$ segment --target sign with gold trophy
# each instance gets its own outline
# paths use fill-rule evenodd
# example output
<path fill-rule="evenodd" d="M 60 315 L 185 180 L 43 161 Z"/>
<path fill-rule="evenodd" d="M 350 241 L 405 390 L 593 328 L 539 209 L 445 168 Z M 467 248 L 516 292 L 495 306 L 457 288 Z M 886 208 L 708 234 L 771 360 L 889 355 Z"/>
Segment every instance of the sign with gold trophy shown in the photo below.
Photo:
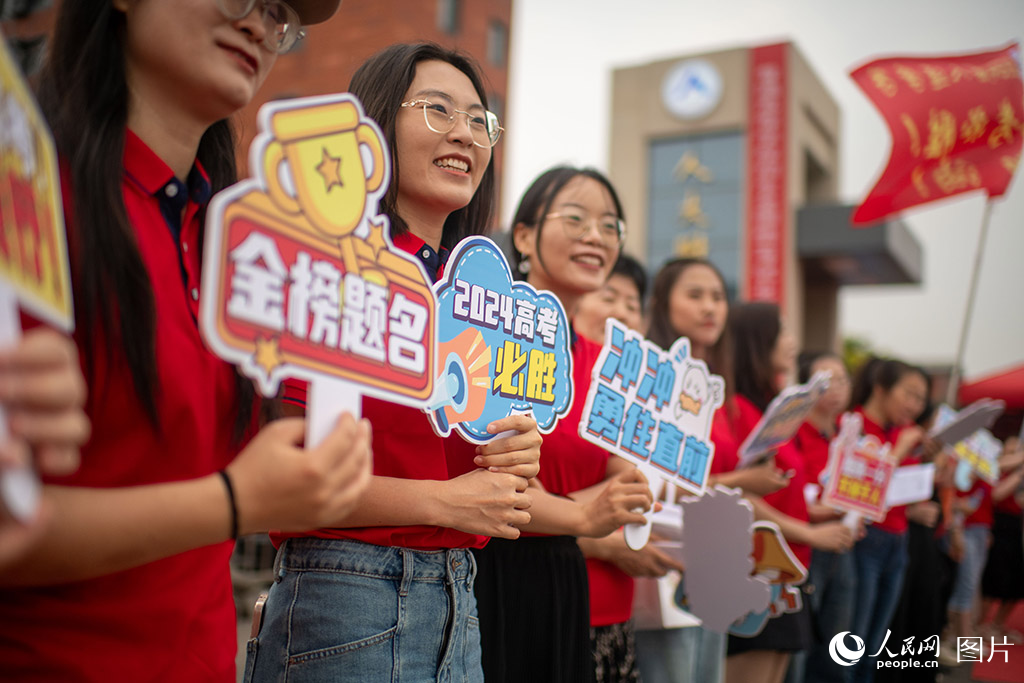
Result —
<path fill-rule="evenodd" d="M 71 282 L 57 159 L 52 136 L 20 72 L 0 35 L 0 348 L 11 348 L 20 341 L 22 330 L 20 312 L 22 307 L 37 318 L 70 334 L 74 327 Z M 0 520 L 7 514 L 25 522 L 36 517 L 41 494 L 38 478 L 31 465 L 0 467 Z M 0 441 L 6 441 L 9 435 L 5 411 L 0 405 Z"/>
<path fill-rule="evenodd" d="M 71 332 L 74 327 L 69 261 L 61 200 L 60 183 L 54 142 L 29 90 L 0 36 L 0 285 L 6 293 L 2 299 L 13 303 L 16 315 L 18 302 L 35 316 L 64 331 Z"/>
<path fill-rule="evenodd" d="M 250 149 L 249 165 L 254 176 L 214 196 L 207 216 L 200 322 L 206 341 L 219 356 L 237 364 L 256 381 L 264 395 L 275 395 L 281 380 L 293 376 L 310 382 L 307 444 L 316 444 L 343 410 L 359 415 L 362 394 L 422 408 L 432 393 L 436 372 L 435 301 L 427 275 L 417 260 L 392 248 L 387 217 L 376 213 L 390 177 L 390 156 L 381 132 L 353 95 L 348 93 L 267 103 L 258 114 L 259 132 Z"/>

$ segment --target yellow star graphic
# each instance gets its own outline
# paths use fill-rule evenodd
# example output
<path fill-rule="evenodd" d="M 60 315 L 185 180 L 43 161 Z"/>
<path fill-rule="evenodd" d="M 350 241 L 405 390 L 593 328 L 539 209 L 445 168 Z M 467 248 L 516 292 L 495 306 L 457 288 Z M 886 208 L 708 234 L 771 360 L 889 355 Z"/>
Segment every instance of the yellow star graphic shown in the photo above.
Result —
<path fill-rule="evenodd" d="M 378 223 L 374 222 L 370 219 L 369 235 L 365 242 L 373 249 L 375 259 L 380 251 L 387 248 L 387 243 L 384 234 L 386 222 L 382 220 Z"/>
<path fill-rule="evenodd" d="M 340 170 L 341 158 L 331 157 L 325 146 L 322 151 L 322 159 L 320 163 L 316 168 L 317 172 L 321 175 L 325 183 L 325 191 L 329 192 L 334 185 L 344 187 L 340 177 Z"/>
<path fill-rule="evenodd" d="M 256 344 L 253 356 L 256 365 L 262 369 L 266 374 L 269 377 L 275 367 L 277 367 L 282 361 L 277 338 L 265 338 L 261 337 L 256 339 Z"/>

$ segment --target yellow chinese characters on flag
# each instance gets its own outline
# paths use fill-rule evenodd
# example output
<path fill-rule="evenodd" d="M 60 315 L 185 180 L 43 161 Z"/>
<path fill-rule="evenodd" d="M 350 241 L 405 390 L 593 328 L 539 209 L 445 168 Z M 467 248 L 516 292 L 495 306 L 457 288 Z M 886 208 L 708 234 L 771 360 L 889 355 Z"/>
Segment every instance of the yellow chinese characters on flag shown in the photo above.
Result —
<path fill-rule="evenodd" d="M 74 329 L 69 264 L 60 194 L 59 176 L 53 140 L 17 68 L 0 37 L 0 278 L 17 293 L 18 301 L 34 315 L 68 332 Z"/>
<path fill-rule="evenodd" d="M 1013 44 L 1000 50 L 971 55 L 924 57 L 901 57 L 875 60 L 854 70 L 851 75 L 879 110 L 889 126 L 893 143 L 890 159 L 876 185 L 851 218 L 855 224 L 869 223 L 914 206 L 973 190 L 984 190 L 991 198 L 1004 194 L 1020 161 L 1024 131 L 1024 97 L 1018 44 Z"/>

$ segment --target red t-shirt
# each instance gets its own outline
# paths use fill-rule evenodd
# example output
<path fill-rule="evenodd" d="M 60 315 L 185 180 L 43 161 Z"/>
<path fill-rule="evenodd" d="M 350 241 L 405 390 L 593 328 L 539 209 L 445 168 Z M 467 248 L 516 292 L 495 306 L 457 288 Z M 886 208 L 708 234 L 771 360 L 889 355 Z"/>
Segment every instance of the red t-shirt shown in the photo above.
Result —
<path fill-rule="evenodd" d="M 993 503 L 994 511 L 1007 515 L 1021 516 L 1024 512 L 1017 502 L 1015 494 L 1011 493 L 997 503 Z M 1011 474 L 1012 470 L 1008 470 L 1001 473 L 1001 478 L 1007 477 Z"/>
<path fill-rule="evenodd" d="M 786 515 L 805 522 L 809 519 L 803 490 L 807 481 L 803 465 L 803 459 L 792 440 L 781 445 L 776 451 L 775 466 L 783 471 L 793 470 L 794 474 L 785 488 L 763 497 L 765 502 Z M 736 394 L 733 398 L 737 408 L 733 418 L 734 437 L 740 445 L 748 437 L 764 414 L 745 397 Z M 805 567 L 809 566 L 811 551 L 810 547 L 804 544 L 789 542 L 790 548 Z"/>
<path fill-rule="evenodd" d="M 81 451 L 81 467 L 73 475 L 47 480 L 54 485 L 110 488 L 201 478 L 228 465 L 238 450 L 231 442 L 236 400 L 233 369 L 206 349 L 197 328 L 200 242 L 197 212 L 210 194 L 203 172 L 194 169 L 188 187 L 173 180 L 173 171 L 130 131 L 126 136 L 122 190 L 128 215 L 153 292 L 155 311 L 155 354 L 159 388 L 155 398 L 163 432 L 155 432 L 137 397 L 119 346 L 99 331 L 95 336 L 95 375 L 86 409 L 92 425 L 92 435 Z M 95 579 L 46 587 L 0 590 L 3 617 L 0 621 L 0 678 L 21 681 L 213 681 L 234 682 L 237 627 L 228 561 L 234 544 L 223 542 Z M 160 198 L 174 193 L 185 207 L 183 227 L 178 245 L 162 214 Z M 65 216 L 73 229 L 69 190 L 65 185 Z M 108 364 L 104 349 L 114 348 L 113 362 Z"/>
<path fill-rule="evenodd" d="M 900 426 L 885 428 L 875 422 L 865 414 L 862 407 L 858 407 L 854 411 L 862 416 L 863 424 L 864 435 L 872 435 L 878 438 L 882 444 L 888 443 L 894 445 L 901 430 Z M 906 505 L 890 508 L 882 522 L 875 522 L 874 527 L 896 534 L 904 533 L 908 527 L 908 523 L 906 515 Z M 919 464 L 920 459 L 909 455 L 900 464 L 907 465 Z"/>
<path fill-rule="evenodd" d="M 820 484 L 820 475 L 828 465 L 830 438 L 809 422 L 803 422 L 794 439 L 794 444 L 803 456 L 803 468 L 807 483 Z"/>
<path fill-rule="evenodd" d="M 445 439 L 435 433 L 426 414 L 419 409 L 368 397 L 362 399 L 362 416 L 371 422 L 373 449 L 373 475 L 406 479 L 444 481 L 474 469 L 475 446 L 471 446 L 455 435 Z M 276 546 L 289 537 L 314 537 L 330 539 L 350 539 L 381 546 L 402 547 L 418 550 L 433 550 L 453 548 L 484 547 L 489 537 L 470 534 L 450 528 L 425 525 L 344 528 L 329 528 L 301 533 L 272 532 L 270 537 Z M 429 271 L 440 270 L 437 254 L 422 240 L 408 232 L 392 239 L 396 247 L 419 258 Z M 302 407 L 306 405 L 307 383 L 300 380 L 286 380 L 283 401 Z"/>
<path fill-rule="evenodd" d="M 548 492 L 564 496 L 600 483 L 606 478 L 610 452 L 579 437 L 579 427 L 591 381 L 593 368 L 603 347 L 579 335 L 574 335 L 572 352 L 574 389 L 573 403 L 568 413 L 544 439 L 542 447 L 541 469 L 538 477 Z M 587 558 L 591 626 L 595 627 L 621 623 L 630 620 L 634 587 L 633 579 L 613 564 L 593 558 Z"/>
<path fill-rule="evenodd" d="M 992 487 L 987 481 L 976 478 L 971 488 L 966 492 L 956 490 L 957 499 L 968 499 L 970 510 L 964 519 L 964 526 L 981 526 L 987 528 L 992 528 L 993 518 Z"/>
<path fill-rule="evenodd" d="M 745 399 L 738 401 L 734 395 L 714 414 L 710 437 L 715 446 L 715 452 L 710 471 L 711 475 L 735 471 L 739 461 L 739 447 L 760 419 L 761 413 L 754 405 Z"/>

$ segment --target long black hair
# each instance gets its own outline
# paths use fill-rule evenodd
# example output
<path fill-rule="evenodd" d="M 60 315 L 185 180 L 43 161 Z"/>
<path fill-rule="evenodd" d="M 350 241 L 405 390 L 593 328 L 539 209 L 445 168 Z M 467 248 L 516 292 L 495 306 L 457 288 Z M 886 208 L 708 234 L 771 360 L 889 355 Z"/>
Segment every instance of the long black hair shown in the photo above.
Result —
<path fill-rule="evenodd" d="M 746 302 L 733 305 L 729 310 L 728 323 L 733 341 L 733 348 L 735 392 L 745 397 L 763 412 L 778 392 L 771 356 L 781 331 L 780 310 L 776 304 L 767 302 Z"/>
<path fill-rule="evenodd" d="M 351 79 L 348 90 L 359 98 L 367 115 L 378 123 L 387 141 L 391 157 L 392 181 L 379 205 L 380 210 L 389 217 L 392 236 L 408 233 L 408 225 L 397 213 L 397 200 L 401 174 L 398 163 L 396 139 L 396 121 L 405 94 L 415 78 L 417 65 L 421 62 L 435 60 L 450 64 L 468 77 L 485 109 L 488 104 L 480 69 L 473 58 L 461 52 L 448 49 L 434 43 L 394 44 L 375 54 L 360 66 Z M 490 225 L 496 206 L 494 159 L 493 153 L 479 185 L 468 205 L 451 213 L 445 221 L 441 244 L 450 249 L 466 236 L 484 233 Z"/>
<path fill-rule="evenodd" d="M 64 170 L 70 175 L 72 215 L 68 215 L 77 334 L 82 345 L 88 385 L 95 386 L 95 353 L 105 353 L 108 363 L 120 362 L 114 351 L 122 351 L 137 395 L 154 428 L 161 429 L 155 401 L 161 386 L 155 369 L 156 325 L 153 291 L 122 196 L 123 159 L 129 102 L 125 54 L 126 30 L 124 15 L 108 0 L 76 0 L 62 3 L 48 59 L 41 75 L 38 100 L 52 131 Z M 200 141 L 197 158 L 208 173 L 214 193 L 236 181 L 235 140 L 227 120 L 212 124 Z M 254 391 L 251 382 L 238 376 L 239 407 L 235 433 L 237 439 L 251 419 Z M 103 349 L 94 347 L 102 329 Z"/>
<path fill-rule="evenodd" d="M 707 266 L 716 275 L 726 296 L 728 291 L 724 277 L 714 264 L 704 258 L 674 258 L 664 263 L 654 278 L 648 310 L 650 323 L 646 337 L 666 350 L 683 334 L 672 326 L 670 313 L 672 292 L 679 278 L 693 266 Z M 733 365 L 731 332 L 727 323 L 716 342 L 708 350 L 708 357 L 706 361 L 711 372 L 720 375 L 725 381 L 726 395 L 730 396 L 733 389 Z"/>
<path fill-rule="evenodd" d="M 604 174 L 594 168 L 578 168 L 570 166 L 556 166 L 546 171 L 536 178 L 521 198 L 512 221 L 512 231 L 519 223 L 529 227 L 537 227 L 534 244 L 539 245 L 545 217 L 549 212 L 555 199 L 559 193 L 569 182 L 578 177 L 589 178 L 598 182 L 607 190 L 613 202 L 619 220 L 625 220 L 618 195 L 610 181 Z M 524 260 L 524 256 L 515 245 L 514 234 L 511 244 L 513 272 L 519 273 L 519 264 Z M 539 261 L 544 264 L 538 248 L 536 254 Z"/>

